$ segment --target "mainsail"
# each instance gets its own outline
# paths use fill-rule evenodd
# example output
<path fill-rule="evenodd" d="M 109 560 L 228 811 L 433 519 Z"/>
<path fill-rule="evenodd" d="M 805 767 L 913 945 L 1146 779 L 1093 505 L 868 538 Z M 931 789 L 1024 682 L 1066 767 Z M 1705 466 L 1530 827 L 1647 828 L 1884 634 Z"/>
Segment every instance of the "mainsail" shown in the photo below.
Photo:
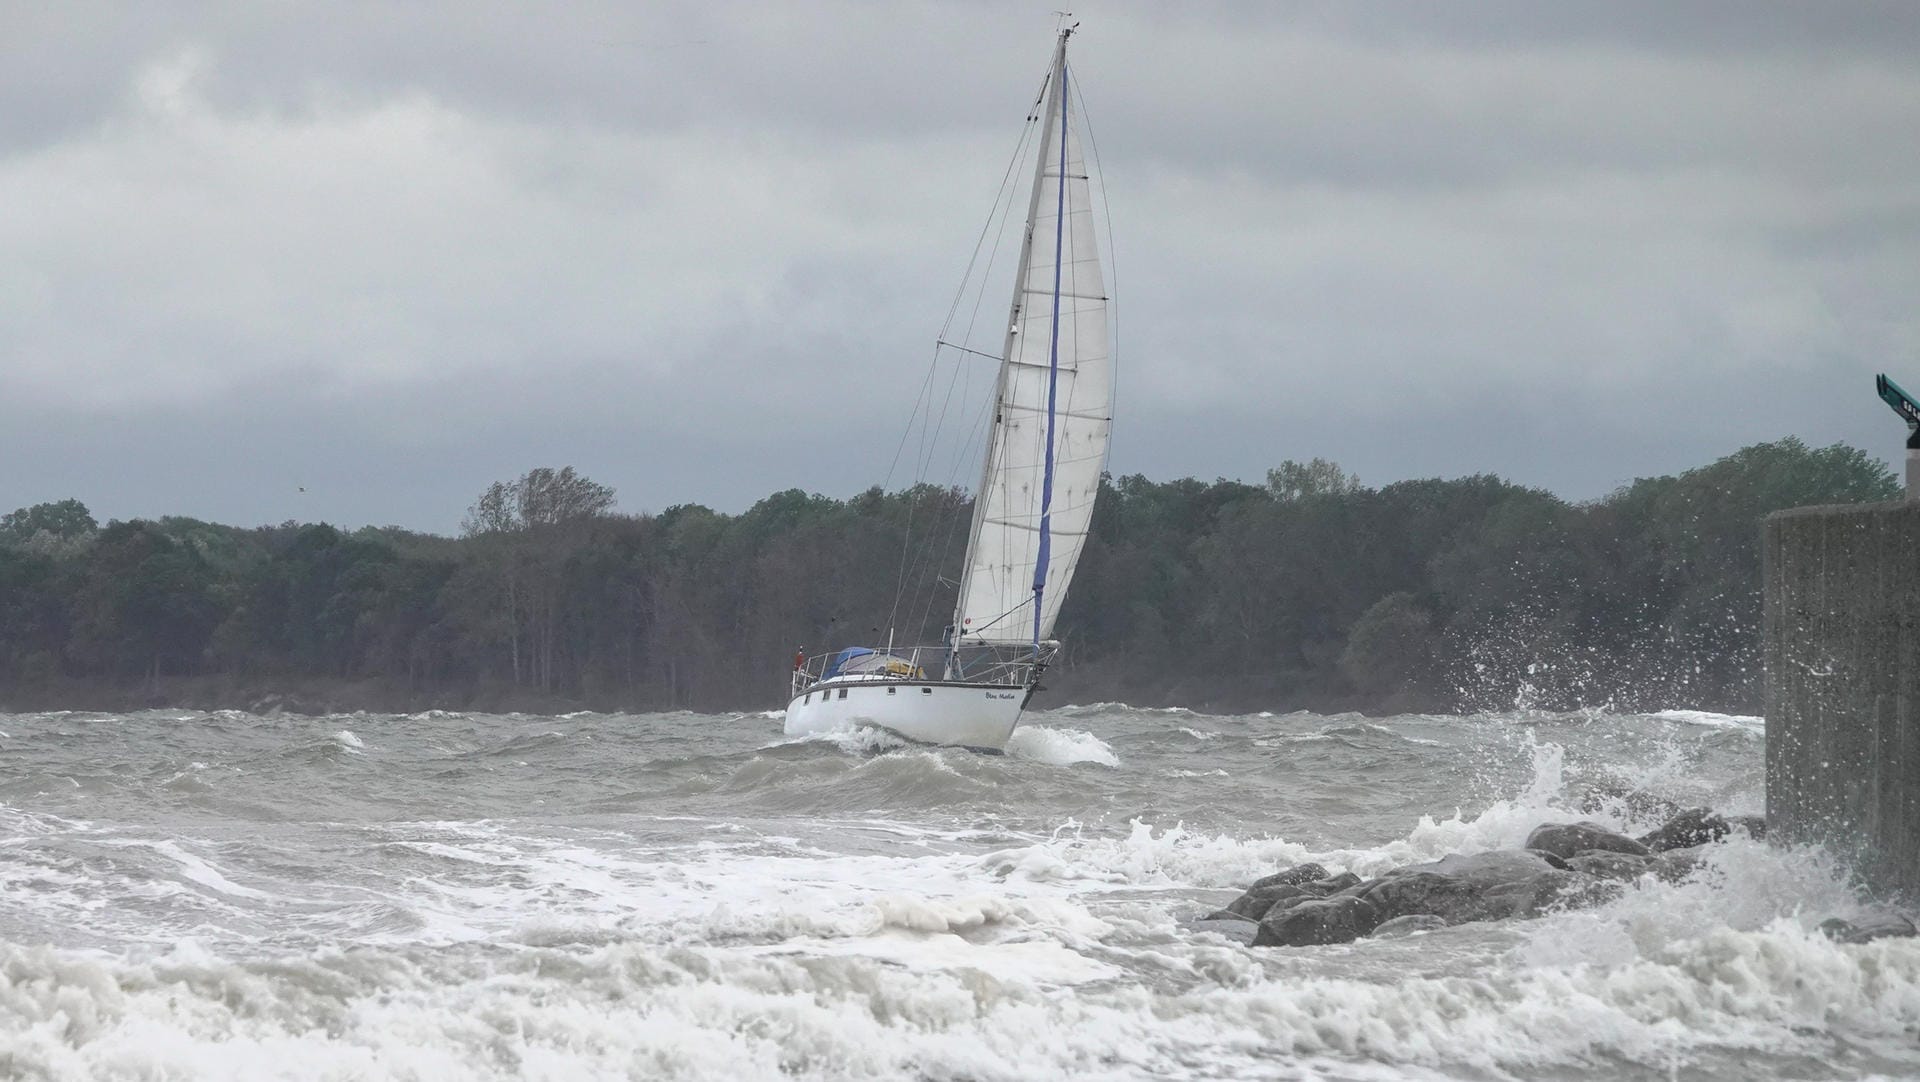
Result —
<path fill-rule="evenodd" d="M 1043 114 L 1035 181 L 1016 282 L 982 485 L 978 491 L 953 629 L 960 642 L 1006 644 L 1049 638 L 1085 540 L 1105 463 L 1110 428 L 1113 381 L 1107 329 L 1107 298 L 1096 243 L 1088 179 L 1068 88 L 1064 32 L 1056 50 Z"/>

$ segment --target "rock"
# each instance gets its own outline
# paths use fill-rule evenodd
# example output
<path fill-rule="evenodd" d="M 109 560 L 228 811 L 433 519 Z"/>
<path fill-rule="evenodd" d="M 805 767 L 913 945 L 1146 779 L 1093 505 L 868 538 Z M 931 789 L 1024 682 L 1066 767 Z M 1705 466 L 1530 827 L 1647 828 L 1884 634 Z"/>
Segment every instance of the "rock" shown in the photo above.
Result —
<path fill-rule="evenodd" d="M 1326 869 L 1317 863 L 1307 863 L 1258 879 L 1247 890 L 1252 891 L 1267 887 L 1286 885 L 1293 886 L 1324 879 L 1328 876 Z"/>
<path fill-rule="evenodd" d="M 1570 858 L 1582 851 L 1597 850 L 1646 856 L 1650 850 L 1642 843 L 1590 822 L 1580 822 L 1569 824 L 1541 824 L 1530 833 L 1525 843 L 1525 848 L 1543 850 L 1564 859 Z"/>
<path fill-rule="evenodd" d="M 1688 848 L 1723 839 L 1733 829 L 1729 821 L 1705 808 L 1692 808 L 1684 810 L 1667 820 L 1662 827 L 1641 836 L 1640 841 L 1654 852 Z"/>
<path fill-rule="evenodd" d="M 1683 810 L 1679 804 L 1639 789 L 1633 789 L 1617 783 L 1600 783 L 1592 786 L 1582 795 L 1581 809 L 1591 814 L 1606 812 L 1610 806 L 1624 806 L 1625 810 L 1637 817 L 1650 818 L 1657 815 L 1663 819 L 1671 817 Z"/>
<path fill-rule="evenodd" d="M 1367 899 L 1350 895 L 1344 895 L 1333 898 L 1303 901 L 1268 916 L 1262 920 L 1252 942 L 1253 946 L 1294 946 L 1321 945 L 1350 942 L 1373 931 L 1382 921 L 1381 915 Z"/>
<path fill-rule="evenodd" d="M 1660 879 L 1670 883 L 1676 883 L 1686 878 L 1696 870 L 1705 857 L 1705 844 L 1685 848 L 1671 849 L 1655 854 L 1648 865 Z"/>
<path fill-rule="evenodd" d="M 1632 882 L 1651 871 L 1650 858 L 1630 854 L 1598 850 L 1589 850 L 1578 854 L 1567 862 L 1568 868 L 1573 871 L 1603 879 L 1621 882 Z"/>
<path fill-rule="evenodd" d="M 1509 851 L 1498 854 L 1481 854 L 1464 858 L 1455 857 L 1425 867 L 1436 870 L 1407 870 L 1369 882 L 1356 891 L 1374 904 L 1384 919 L 1415 914 L 1432 915 L 1452 924 L 1481 920 L 1539 915 L 1571 887 L 1591 882 L 1589 877 L 1551 868 L 1530 855 Z M 1450 861 L 1458 862 L 1451 874 L 1443 867 Z"/>
<path fill-rule="evenodd" d="M 1383 923 L 1374 929 L 1372 934 L 1374 938 L 1396 938 L 1416 933 L 1440 929 L 1449 926 L 1443 918 L 1429 914 L 1411 914 L 1394 918 Z"/>
<path fill-rule="evenodd" d="M 1526 849 L 1522 851 L 1537 855 L 1550 867 L 1560 870 L 1567 870 L 1569 866 L 1567 861 L 1557 854 L 1541 849 Z"/>
<path fill-rule="evenodd" d="M 1221 917 L 1219 912 L 1193 922 L 1190 926 L 1194 932 L 1209 932 L 1220 935 L 1229 940 L 1244 945 L 1251 945 L 1259 929 L 1258 922 L 1235 916 Z"/>
<path fill-rule="evenodd" d="M 1276 905 L 1287 904 L 1300 899 L 1327 897 L 1361 883 L 1359 877 L 1350 873 L 1309 882 L 1275 883 L 1262 887 L 1259 882 L 1226 907 L 1228 912 L 1248 919 L 1259 920 Z M 1316 864 L 1303 867 L 1320 870 Z"/>
<path fill-rule="evenodd" d="M 1387 876 L 1425 872 L 1490 881 L 1506 880 L 1529 877 L 1565 864 L 1558 857 L 1530 850 L 1494 850 L 1470 855 L 1453 854 L 1433 862 L 1406 866 L 1387 872 Z"/>
<path fill-rule="evenodd" d="M 1348 890 L 1362 882 L 1358 875 L 1348 872 L 1314 881 L 1305 885 L 1307 889 L 1317 892 L 1322 896 L 1328 896 Z"/>
<path fill-rule="evenodd" d="M 1290 904 L 1299 900 L 1326 896 L 1299 885 L 1280 884 L 1262 888 L 1250 889 L 1228 905 L 1225 911 L 1240 918 L 1258 921 L 1277 904 Z"/>
<path fill-rule="evenodd" d="M 1765 816 L 1749 815 L 1747 816 L 1732 816 L 1726 817 L 1726 821 L 1735 829 L 1744 830 L 1753 840 L 1764 840 L 1767 834 Z"/>
<path fill-rule="evenodd" d="M 1830 918 L 1819 925 L 1817 930 L 1837 941 L 1850 944 L 1863 944 L 1877 939 L 1913 937 L 1920 932 L 1912 920 L 1901 914 L 1884 911 L 1871 911 L 1850 921 L 1839 918 Z"/>

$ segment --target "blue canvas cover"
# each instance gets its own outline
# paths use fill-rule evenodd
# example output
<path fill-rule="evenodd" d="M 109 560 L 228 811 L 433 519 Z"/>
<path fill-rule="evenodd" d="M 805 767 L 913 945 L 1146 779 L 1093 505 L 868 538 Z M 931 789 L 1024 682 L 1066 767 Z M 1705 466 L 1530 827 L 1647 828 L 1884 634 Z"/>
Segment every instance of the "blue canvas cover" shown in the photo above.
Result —
<path fill-rule="evenodd" d="M 874 649 L 863 647 L 848 647 L 838 653 L 822 675 L 821 680 L 830 679 L 841 674 L 848 663 L 857 658 L 874 654 Z"/>

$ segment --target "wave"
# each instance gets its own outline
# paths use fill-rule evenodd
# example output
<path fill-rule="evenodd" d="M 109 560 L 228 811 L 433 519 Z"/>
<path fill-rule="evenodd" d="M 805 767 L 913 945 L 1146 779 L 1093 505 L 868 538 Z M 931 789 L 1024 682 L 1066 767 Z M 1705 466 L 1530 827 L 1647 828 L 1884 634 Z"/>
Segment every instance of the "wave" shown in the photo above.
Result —
<path fill-rule="evenodd" d="M 1654 712 L 1646 716 L 1662 720 L 1702 726 L 1712 728 L 1735 729 L 1764 736 L 1766 728 L 1765 718 L 1760 716 L 1733 715 L 1686 709 L 1670 709 Z"/>
<path fill-rule="evenodd" d="M 1080 763 L 1094 763 L 1110 767 L 1120 767 L 1120 760 L 1108 744 L 1092 733 L 1076 729 L 1059 729 L 1034 725 L 1024 725 L 1014 731 L 1006 749 L 1008 754 L 1018 758 L 1054 766 L 1069 766 Z"/>

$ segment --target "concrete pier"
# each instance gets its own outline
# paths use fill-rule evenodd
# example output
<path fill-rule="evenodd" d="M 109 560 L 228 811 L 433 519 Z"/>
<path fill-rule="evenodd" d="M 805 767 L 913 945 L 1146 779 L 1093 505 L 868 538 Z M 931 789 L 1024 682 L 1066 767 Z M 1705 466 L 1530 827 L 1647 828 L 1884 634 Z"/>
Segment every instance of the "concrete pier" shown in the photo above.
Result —
<path fill-rule="evenodd" d="M 1920 501 L 1798 509 L 1770 515 L 1763 527 L 1767 699 L 1766 798 L 1769 835 L 1787 842 L 1822 842 L 1847 859 L 1878 890 L 1920 901 Z"/>

